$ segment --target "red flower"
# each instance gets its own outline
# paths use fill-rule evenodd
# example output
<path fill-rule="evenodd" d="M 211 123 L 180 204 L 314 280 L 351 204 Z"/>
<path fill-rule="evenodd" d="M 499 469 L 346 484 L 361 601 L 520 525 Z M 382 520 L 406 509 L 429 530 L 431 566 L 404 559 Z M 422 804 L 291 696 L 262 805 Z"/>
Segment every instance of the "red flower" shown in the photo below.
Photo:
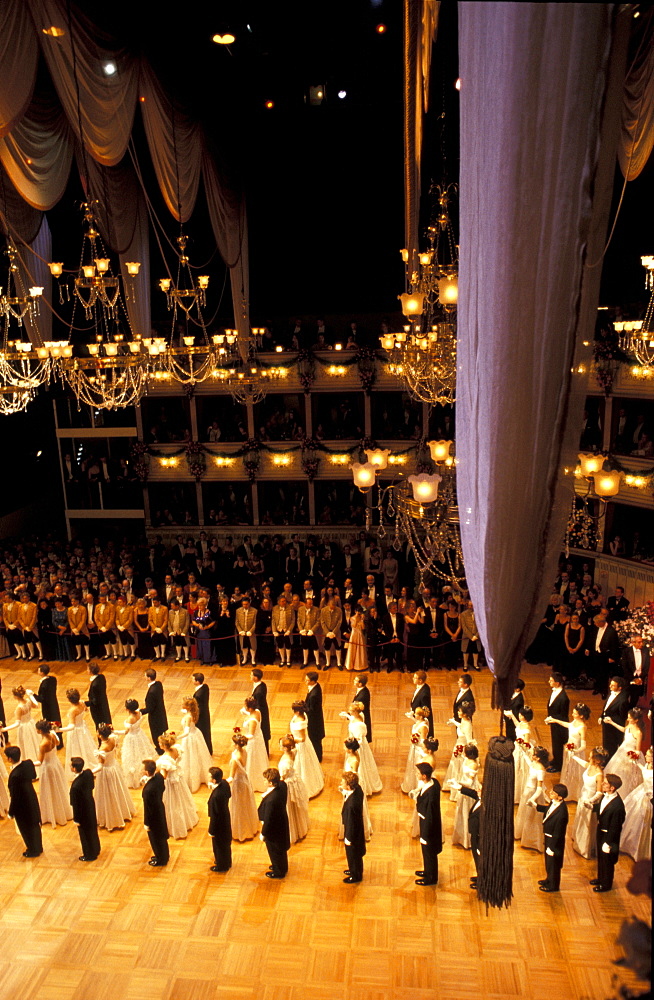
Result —
<path fill-rule="evenodd" d="M 568 751 L 572 751 L 576 748 L 574 743 L 567 743 L 565 747 Z"/>

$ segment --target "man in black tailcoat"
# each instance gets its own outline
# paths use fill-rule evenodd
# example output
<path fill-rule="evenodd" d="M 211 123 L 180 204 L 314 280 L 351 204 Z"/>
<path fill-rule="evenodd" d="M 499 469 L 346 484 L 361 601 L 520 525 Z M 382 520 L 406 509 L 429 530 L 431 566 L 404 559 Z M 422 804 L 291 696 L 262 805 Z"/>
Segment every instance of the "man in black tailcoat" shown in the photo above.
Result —
<path fill-rule="evenodd" d="M 344 883 L 349 884 L 361 882 L 363 877 L 363 859 L 366 853 L 366 845 L 363 815 L 364 795 L 357 773 L 346 771 L 343 775 L 339 786 L 344 796 L 341 816 L 344 830 L 344 842 L 348 867 L 345 871 Z"/>
<path fill-rule="evenodd" d="M 257 811 L 262 824 L 260 839 L 265 843 L 271 863 L 266 875 L 269 879 L 283 879 L 288 871 L 288 851 L 290 847 L 290 836 L 287 809 L 287 787 L 285 782 L 281 780 L 279 772 L 276 768 L 267 768 L 263 775 L 268 785 Z"/>
<path fill-rule="evenodd" d="M 433 768 L 427 763 L 420 763 L 416 766 L 419 773 L 419 784 L 415 791 L 416 805 L 420 829 L 420 841 L 423 858 L 423 869 L 416 871 L 416 884 L 425 886 L 438 884 L 438 856 L 442 850 L 443 843 L 440 804 L 440 784 L 433 776 Z"/>
<path fill-rule="evenodd" d="M 112 719 L 107 696 L 106 679 L 100 672 L 99 666 L 95 663 L 90 663 L 88 667 L 89 673 L 91 678 L 87 698 L 85 705 L 89 707 L 92 718 L 96 728 L 102 723 L 112 724 Z"/>
<path fill-rule="evenodd" d="M 630 644 L 624 651 L 622 658 L 622 671 L 628 685 L 629 708 L 636 707 L 640 699 L 647 695 L 647 686 L 650 663 L 650 653 L 644 646 L 643 637 L 638 635 L 632 637 Z"/>
<path fill-rule="evenodd" d="M 623 801 L 618 792 L 622 785 L 622 779 L 617 775 L 605 773 L 602 785 L 603 796 L 601 800 L 594 804 L 593 809 L 598 817 L 598 822 L 596 836 L 597 868 L 597 878 L 590 880 L 595 892 L 606 892 L 612 889 L 615 866 L 618 860 L 621 834 L 625 819 L 625 809 Z"/>
<path fill-rule="evenodd" d="M 72 757 L 70 761 L 71 771 L 76 775 L 70 787 L 70 801 L 73 812 L 73 820 L 78 828 L 82 851 L 79 860 L 86 862 L 96 860 L 100 852 L 100 844 L 95 803 L 93 794 L 95 779 L 91 769 L 84 769 L 84 760 L 80 757 Z"/>
<path fill-rule="evenodd" d="M 566 834 L 568 823 L 568 809 L 565 800 L 568 794 L 568 787 L 563 784 L 555 784 L 552 790 L 550 803 L 536 805 L 536 809 L 543 814 L 544 854 L 546 876 L 545 880 L 539 880 L 539 887 L 541 892 L 559 892 L 561 873 L 564 859 Z"/>
<path fill-rule="evenodd" d="M 506 737 L 515 742 L 516 734 L 515 724 L 519 721 L 519 714 L 522 710 L 524 706 L 524 692 L 525 682 L 519 677 L 515 683 L 515 687 L 510 701 L 508 707 L 504 710 Z"/>
<path fill-rule="evenodd" d="M 367 743 L 372 742 L 372 727 L 370 706 L 371 700 L 370 691 L 368 685 L 368 677 L 364 674 L 357 674 L 354 679 L 355 693 L 353 699 L 354 702 L 360 702 L 364 707 L 363 715 L 367 731 Z"/>
<path fill-rule="evenodd" d="M 50 673 L 50 666 L 44 663 L 39 665 L 38 671 L 42 678 L 39 685 L 38 691 L 34 696 L 41 705 L 42 716 L 45 720 L 61 724 L 62 718 L 58 702 L 57 693 L 57 679 L 54 675 Z M 61 735 L 57 733 L 58 745 L 59 749 L 63 747 L 63 741 Z"/>
<path fill-rule="evenodd" d="M 325 736 L 325 732 L 322 699 L 322 688 L 318 681 L 318 674 L 315 670 L 305 674 L 305 680 L 307 684 L 307 695 L 305 701 L 307 720 L 307 734 L 314 748 L 319 761 L 322 762 L 322 741 Z"/>
<path fill-rule="evenodd" d="M 433 719 L 431 703 L 431 691 L 430 687 L 427 683 L 427 673 L 421 670 L 414 673 L 413 678 L 415 689 L 412 698 L 409 712 L 405 713 L 406 717 L 411 719 L 415 719 L 415 712 L 418 707 L 429 709 L 428 721 L 429 727 L 428 735 L 433 738 Z"/>
<path fill-rule="evenodd" d="M 152 760 L 143 760 L 143 772 L 146 779 L 142 792 L 143 803 L 144 807 L 143 821 L 153 852 L 149 865 L 154 867 L 167 866 L 169 859 L 168 830 L 163 799 L 165 785 L 163 776 L 156 769 L 156 763 Z"/>
<path fill-rule="evenodd" d="M 253 685 L 251 695 L 257 701 L 257 708 L 261 715 L 261 731 L 264 741 L 267 753 L 269 753 L 269 744 L 271 736 L 269 709 L 267 701 L 267 686 L 263 680 L 263 673 L 261 669 L 253 667 L 250 676 Z"/>
<path fill-rule="evenodd" d="M 232 836 L 231 817 L 229 809 L 229 802 L 231 795 L 230 783 L 223 779 L 223 770 L 217 766 L 209 769 L 210 779 L 209 786 L 212 790 L 208 800 L 209 829 L 214 857 L 214 864 L 210 870 L 216 872 L 226 872 L 231 868 L 232 862 L 231 844 Z"/>
<path fill-rule="evenodd" d="M 551 691 L 548 703 L 547 717 L 552 719 L 551 726 L 552 760 L 550 765 L 546 770 L 551 773 L 560 772 L 562 768 L 564 747 L 569 737 L 568 727 L 558 724 L 558 721 L 569 721 L 569 699 L 564 687 L 563 677 L 560 673 L 553 671 L 549 678 L 549 684 Z"/>
<path fill-rule="evenodd" d="M 629 709 L 629 697 L 625 687 L 625 682 L 622 677 L 616 675 L 609 681 L 609 692 L 599 720 L 602 727 L 602 744 L 610 759 L 614 754 L 622 742 Z M 621 726 L 622 730 L 618 729 L 613 723 Z"/>
<path fill-rule="evenodd" d="M 148 687 L 145 698 L 145 704 L 141 711 L 142 715 L 148 715 L 149 726 L 152 738 L 157 754 L 161 755 L 162 751 L 158 743 L 159 736 L 168 730 L 168 723 L 164 700 L 163 686 L 157 679 L 157 675 L 154 669 L 150 668 L 144 672 L 148 683 Z"/>
<path fill-rule="evenodd" d="M 197 672 L 192 675 L 196 685 L 193 694 L 198 705 L 199 715 L 196 725 L 204 737 L 206 743 L 210 754 L 213 754 L 210 713 L 209 708 L 209 697 L 210 693 L 208 685 L 205 682 L 204 673 Z"/>
<path fill-rule="evenodd" d="M 35 766 L 29 758 L 21 762 L 21 749 L 15 745 L 5 748 L 5 756 L 13 766 L 8 780 L 9 801 L 8 816 L 15 820 L 26 847 L 23 856 L 32 858 L 43 854 L 40 807 L 33 783 L 37 778 Z"/>

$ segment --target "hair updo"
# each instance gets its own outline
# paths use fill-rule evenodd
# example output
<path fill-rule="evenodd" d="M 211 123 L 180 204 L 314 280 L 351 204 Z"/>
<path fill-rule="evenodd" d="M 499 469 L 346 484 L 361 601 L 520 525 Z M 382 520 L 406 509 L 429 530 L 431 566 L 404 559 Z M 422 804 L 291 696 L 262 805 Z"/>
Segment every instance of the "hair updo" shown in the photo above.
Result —
<path fill-rule="evenodd" d="M 354 738 L 349 738 L 344 741 L 344 745 L 347 750 L 353 753 L 357 753 L 360 748 L 360 744 L 358 740 Z"/>
<path fill-rule="evenodd" d="M 464 753 L 465 757 L 471 760 L 477 760 L 479 756 L 479 751 L 477 745 L 473 743 L 468 743 L 464 748 Z"/>
<path fill-rule="evenodd" d="M 237 747 L 241 749 L 247 746 L 248 741 L 246 736 L 240 733 L 236 733 L 232 735 L 232 741 Z"/>
<path fill-rule="evenodd" d="M 280 744 L 282 748 L 286 751 L 290 753 L 294 751 L 296 746 L 296 741 L 294 737 L 290 734 L 286 734 L 283 738 L 280 739 Z"/>

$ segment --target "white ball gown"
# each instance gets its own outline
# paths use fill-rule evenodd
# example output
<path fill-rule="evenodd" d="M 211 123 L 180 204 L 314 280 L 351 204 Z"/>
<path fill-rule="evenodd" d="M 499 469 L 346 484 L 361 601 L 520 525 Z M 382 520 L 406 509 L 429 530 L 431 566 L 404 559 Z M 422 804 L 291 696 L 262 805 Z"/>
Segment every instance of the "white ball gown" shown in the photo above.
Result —
<path fill-rule="evenodd" d="M 324 776 L 314 748 L 307 736 L 307 720 L 293 718 L 289 725 L 289 730 L 292 736 L 298 741 L 296 746 L 295 771 L 303 780 L 309 799 L 313 798 L 321 792 L 324 786 Z"/>
<path fill-rule="evenodd" d="M 263 772 L 268 769 L 270 765 L 260 724 L 258 720 L 254 717 L 255 729 L 251 736 L 244 730 L 244 734 L 249 738 L 246 748 L 246 770 L 254 792 L 260 792 L 266 790 L 268 786 L 266 781 L 263 777 Z"/>
<path fill-rule="evenodd" d="M 38 769 L 40 779 L 39 790 L 39 800 L 42 824 L 49 824 L 54 828 L 58 825 L 64 825 L 73 818 L 69 795 L 69 788 L 63 768 L 57 757 L 57 746 L 55 742 L 54 747 L 45 753 L 43 761 Z"/>
<path fill-rule="evenodd" d="M 536 850 L 543 854 L 544 848 L 544 839 L 542 814 L 532 806 L 527 804 L 533 797 L 539 781 L 544 781 L 545 773 L 544 768 L 532 762 L 527 780 L 516 816 L 514 834 L 516 839 L 520 839 L 522 847 Z M 546 804 L 546 800 L 543 786 L 536 798 L 537 804 Z"/>
<path fill-rule="evenodd" d="M 582 777 L 582 787 L 577 804 L 572 833 L 572 845 L 575 851 L 586 859 L 593 859 L 596 855 L 596 839 L 597 817 L 591 808 L 587 808 L 587 803 L 592 803 L 597 793 L 596 774 L 590 775 L 586 769 Z"/>
<path fill-rule="evenodd" d="M 121 759 L 122 767 L 128 786 L 133 789 L 141 788 L 141 778 L 143 771 L 142 760 L 147 759 L 154 759 L 155 751 L 151 740 L 142 729 L 142 719 L 138 719 L 135 723 L 124 722 L 125 735 L 121 745 Z"/>
<path fill-rule="evenodd" d="M 519 738 L 527 743 L 531 744 L 531 735 L 529 725 L 518 723 L 516 726 L 516 739 L 513 755 L 514 759 L 514 804 L 519 804 L 521 800 L 523 791 L 529 775 L 530 759 L 528 755 L 531 751 L 523 748 L 517 741 Z"/>
<path fill-rule="evenodd" d="M 28 707 L 23 713 L 19 721 L 19 725 L 16 730 L 12 730 L 10 734 L 15 732 L 16 738 L 16 745 L 21 749 L 21 760 L 29 759 L 34 762 L 38 761 L 38 757 L 41 739 L 36 728 L 35 722 L 31 717 L 31 708 Z"/>
<path fill-rule="evenodd" d="M 131 820 L 136 813 L 136 809 L 132 802 L 126 780 L 117 760 L 116 749 L 106 751 L 96 750 L 96 756 L 101 765 L 100 769 L 96 772 L 95 793 L 96 812 L 99 826 L 108 830 L 125 827 L 125 822 Z"/>
<path fill-rule="evenodd" d="M 403 779 L 400 788 L 406 795 L 418 786 L 418 773 L 416 770 L 416 764 L 422 761 L 422 749 L 421 742 L 410 742 Z M 419 735 L 424 731 L 424 724 L 415 722 L 412 727 L 411 732 L 412 737 Z"/>
<path fill-rule="evenodd" d="M 212 758 L 203 735 L 197 727 L 188 713 L 184 713 L 181 722 L 183 729 L 183 736 L 179 743 L 181 754 L 181 769 L 191 792 L 197 792 L 202 784 L 207 784 L 209 779 L 208 771 L 212 764 Z"/>
<path fill-rule="evenodd" d="M 632 857 L 634 861 L 651 860 L 653 773 L 652 768 L 645 768 L 643 772 L 643 780 L 636 788 L 631 791 L 624 801 L 626 817 L 621 836 L 620 850 Z"/>
<path fill-rule="evenodd" d="M 246 770 L 233 752 L 231 759 L 235 766 L 235 771 L 230 781 L 231 795 L 229 802 L 233 839 L 240 841 L 251 839 L 258 834 L 260 825 L 253 790 Z"/>
<path fill-rule="evenodd" d="M 467 721 L 464 723 L 456 725 L 457 736 L 443 782 L 443 790 L 450 791 L 450 802 L 456 802 L 460 794 L 457 789 L 450 788 L 449 783 L 451 779 L 461 784 L 464 762 L 466 759 L 462 751 L 458 757 L 455 754 L 457 746 L 465 746 L 469 743 L 474 742 L 473 737 L 472 725 Z"/>
<path fill-rule="evenodd" d="M 181 771 L 180 763 L 167 752 L 159 756 L 156 763 L 157 769 L 166 771 L 163 799 L 169 835 L 174 839 L 185 839 L 189 830 L 197 824 L 199 818 L 187 783 Z"/>
<path fill-rule="evenodd" d="M 459 793 L 455 815 L 452 841 L 453 845 L 460 845 L 467 849 L 471 849 L 471 839 L 468 825 L 469 815 L 475 801 L 471 797 Z M 477 776 L 479 768 L 473 768 L 467 758 L 462 770 L 461 785 L 480 791 L 481 786 Z"/>
<path fill-rule="evenodd" d="M 639 752 L 638 761 L 631 759 L 628 754 L 636 751 L 636 738 L 630 731 L 626 730 L 621 745 L 606 765 L 603 773 L 618 775 L 622 780 L 622 786 L 618 792 L 624 801 L 631 791 L 643 782 L 643 774 L 640 765 L 644 765 L 645 761 L 643 753 Z"/>
<path fill-rule="evenodd" d="M 377 766 L 367 739 L 367 728 L 365 722 L 350 718 L 348 724 L 348 736 L 359 741 L 359 781 L 366 797 L 382 791 L 382 785 Z"/>
<path fill-rule="evenodd" d="M 291 844 L 305 837 L 309 829 L 309 811 L 308 807 L 309 797 L 303 781 L 296 772 L 293 764 L 286 756 L 280 760 L 278 767 L 281 777 L 286 783 L 288 792 L 287 799 L 287 810 Z"/>
<path fill-rule="evenodd" d="M 573 758 L 574 756 L 586 758 L 586 749 L 581 747 L 583 726 L 572 723 L 569 728 L 568 743 L 574 744 L 574 750 L 570 751 L 565 748 L 560 782 L 568 788 L 567 801 L 577 801 L 581 793 L 584 770 L 583 765 Z"/>
<path fill-rule="evenodd" d="M 85 767 L 91 767 L 96 758 L 97 742 L 91 735 L 85 723 L 86 709 L 75 717 L 72 729 L 68 730 L 65 736 L 65 751 L 66 773 L 67 778 L 71 783 L 75 776 L 70 770 L 70 762 L 72 757 L 81 757 L 85 763 Z"/>

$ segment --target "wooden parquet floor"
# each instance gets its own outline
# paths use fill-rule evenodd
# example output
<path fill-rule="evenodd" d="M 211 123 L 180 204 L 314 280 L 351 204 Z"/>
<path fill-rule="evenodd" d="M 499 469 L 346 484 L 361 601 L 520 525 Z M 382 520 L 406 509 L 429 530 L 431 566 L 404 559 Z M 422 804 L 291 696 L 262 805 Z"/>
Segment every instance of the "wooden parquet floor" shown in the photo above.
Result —
<path fill-rule="evenodd" d="M 514 902 L 508 911 L 487 913 L 467 886 L 472 867 L 471 853 L 448 844 L 440 857 L 440 886 L 426 889 L 414 885 L 414 869 L 420 866 L 420 846 L 407 834 L 413 803 L 398 789 L 406 759 L 409 725 L 403 714 L 413 691 L 410 676 L 384 673 L 371 677 L 374 752 L 384 784 L 384 792 L 368 801 L 375 834 L 368 846 L 364 882 L 354 886 L 343 885 L 344 849 L 337 837 L 341 800 L 338 790 L 345 723 L 337 715 L 350 702 L 352 677 L 332 669 L 323 678 L 327 738 L 324 744 L 325 790 L 310 803 L 311 827 L 307 839 L 291 848 L 289 877 L 281 883 L 265 879 L 268 857 L 260 840 L 233 845 L 233 866 L 229 874 L 212 874 L 204 786 L 195 797 L 201 820 L 185 841 L 171 841 L 171 862 L 165 870 L 148 867 L 149 845 L 141 823 L 140 792 L 133 792 L 139 814 L 123 831 L 101 832 L 102 854 L 96 863 L 82 864 L 75 825 L 44 830 L 44 855 L 35 861 L 22 858 L 22 844 L 10 820 L 0 821 L 0 996 L 70 1000 L 410 1000 L 479 1000 L 600 1000 L 614 993 L 615 934 L 625 916 L 633 913 L 649 921 L 649 900 L 625 891 L 633 862 L 621 855 L 614 892 L 595 896 L 587 883 L 595 868 L 568 848 L 560 895 L 539 894 L 536 880 L 545 876 L 542 856 L 515 846 Z M 205 668 L 210 687 L 215 761 L 225 766 L 230 748 L 230 732 L 249 687 L 249 668 Z M 265 668 L 274 741 L 287 732 L 291 702 L 304 691 L 302 669 Z M 430 672 L 436 731 L 442 746 L 438 776 L 443 777 L 454 735 L 446 725 L 456 685 L 456 673 Z M 143 664 L 110 663 L 106 671 L 114 722 L 120 724 L 126 697 L 144 695 Z M 163 679 L 171 727 L 177 719 L 182 696 L 192 692 L 191 667 L 168 662 L 158 675 Z M 527 667 L 524 674 L 540 740 L 548 745 L 544 719 L 548 693 L 546 668 Z M 475 733 L 481 748 L 496 730 L 496 713 L 490 710 L 490 674 L 475 675 L 477 706 Z M 36 687 L 39 678 L 22 663 L 0 663 L 6 710 L 11 711 L 11 688 L 20 683 Z M 87 691 L 88 675 L 81 665 L 55 663 L 63 711 L 67 686 Z M 454 807 L 443 795 L 443 818 L 447 836 L 451 835 Z M 593 710 L 593 738 L 597 741 L 599 699 L 583 693 Z M 620 970 L 619 982 L 637 983 Z"/>

